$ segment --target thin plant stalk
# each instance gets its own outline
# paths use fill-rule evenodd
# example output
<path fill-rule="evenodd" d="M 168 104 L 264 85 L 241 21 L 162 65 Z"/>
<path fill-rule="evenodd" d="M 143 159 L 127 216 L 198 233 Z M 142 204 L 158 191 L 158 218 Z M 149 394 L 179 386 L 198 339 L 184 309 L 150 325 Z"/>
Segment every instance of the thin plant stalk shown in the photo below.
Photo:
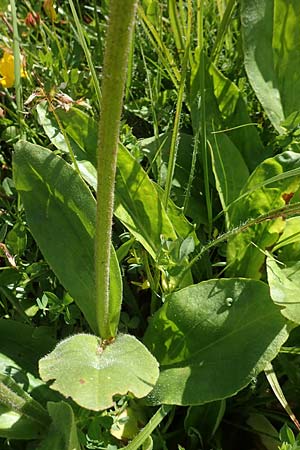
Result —
<path fill-rule="evenodd" d="M 98 13 L 98 9 L 97 0 L 93 0 L 94 14 L 95 22 L 95 26 L 97 34 L 98 43 L 99 47 L 99 54 L 101 61 L 103 58 L 102 46 L 101 39 L 101 35 L 100 22 Z"/>
<path fill-rule="evenodd" d="M 16 97 L 17 110 L 18 122 L 20 130 L 21 137 L 24 137 L 22 131 L 22 127 L 23 119 L 22 115 L 23 111 L 22 81 L 21 78 L 22 64 L 20 52 L 20 42 L 18 30 L 17 15 L 16 9 L 15 0 L 10 0 L 11 12 L 12 12 L 13 32 L 13 44 L 14 66 L 14 81 Z"/>
<path fill-rule="evenodd" d="M 214 62 L 216 61 L 220 53 L 224 39 L 224 37 L 228 29 L 232 16 L 233 13 L 236 0 L 229 0 L 229 1 L 226 7 L 220 26 L 219 26 L 217 35 L 215 43 L 211 53 L 211 61 Z"/>
<path fill-rule="evenodd" d="M 192 187 L 194 179 L 195 174 L 198 151 L 200 135 L 200 127 L 197 127 L 197 129 L 193 144 L 193 146 L 192 159 L 190 172 L 185 194 L 183 206 L 183 213 L 186 215 L 191 195 Z"/>
<path fill-rule="evenodd" d="M 162 405 L 146 425 L 139 433 L 123 450 L 138 450 L 141 446 L 151 434 L 157 427 L 168 413 L 174 408 L 170 405 Z"/>
<path fill-rule="evenodd" d="M 152 167 L 156 159 L 157 159 L 158 176 L 157 177 L 159 184 L 161 180 L 161 167 L 162 163 L 161 150 L 161 146 L 157 149 L 158 145 L 157 143 L 159 140 L 159 129 L 158 120 L 155 107 L 155 103 L 153 90 L 151 84 L 151 79 L 149 71 L 147 65 L 143 50 L 142 45 L 140 45 L 140 50 L 143 62 L 145 69 L 147 83 L 151 107 L 153 126 L 154 137 L 155 137 L 156 152 L 148 170 L 152 169 Z"/>
<path fill-rule="evenodd" d="M 97 170 L 98 179 L 97 194 L 97 209 L 95 247 L 96 308 L 99 337 L 106 339 L 111 338 L 110 323 L 110 307 L 109 282 L 111 247 L 111 235 L 114 200 L 114 189 L 120 121 L 126 77 L 126 72 L 134 25 L 134 21 L 137 4 L 137 0 L 111 0 L 110 7 L 109 23 L 107 33 L 103 72 L 102 87 L 101 115 L 99 125 L 99 138 L 97 148 L 98 165 Z"/>
<path fill-rule="evenodd" d="M 266 367 L 265 370 L 265 374 L 269 384 L 271 388 L 277 399 L 295 425 L 299 432 L 300 430 L 300 425 L 287 400 L 282 390 L 276 374 L 274 370 L 273 365 L 269 362 Z"/>
<path fill-rule="evenodd" d="M 127 76 L 126 81 L 125 92 L 125 96 L 126 102 L 129 98 L 130 94 L 130 90 L 132 82 L 133 70 L 134 50 L 134 43 L 135 39 L 134 37 L 134 33 L 133 31 L 133 36 L 131 42 L 128 61 Z"/>
<path fill-rule="evenodd" d="M 203 35 L 203 29 L 204 25 L 203 16 L 203 0 L 198 0 L 197 9 L 198 7 L 198 13 L 197 17 L 198 23 L 197 32 L 198 46 L 200 53 L 200 85 L 201 107 L 200 128 L 201 126 L 201 141 L 200 141 L 202 160 L 202 164 L 204 175 L 204 187 L 206 204 L 208 220 L 208 233 L 211 237 L 212 225 L 212 209 L 210 188 L 209 179 L 208 154 L 207 143 L 206 117 L 205 86 L 206 82 L 205 77 L 205 65 Z"/>
<path fill-rule="evenodd" d="M 186 77 L 187 73 L 187 68 L 189 56 L 190 42 L 191 33 L 192 17 L 192 7 L 191 0 L 188 0 L 188 15 L 187 34 L 185 50 L 183 59 L 182 70 L 178 94 L 174 124 L 171 140 L 170 151 L 167 173 L 165 189 L 164 196 L 164 206 L 167 210 L 168 205 L 175 168 L 177 152 L 178 142 L 178 136 L 180 121 Z"/>
<path fill-rule="evenodd" d="M 138 9 L 138 13 L 142 22 L 144 29 L 150 40 L 157 52 L 162 63 L 170 78 L 174 85 L 175 89 L 179 88 L 178 87 L 178 83 L 180 79 L 180 73 L 177 67 L 173 57 L 171 53 L 164 43 L 162 42 L 161 37 L 145 13 L 141 5 L 139 5 Z"/>
<path fill-rule="evenodd" d="M 96 95 L 97 99 L 98 106 L 100 107 L 101 101 L 101 89 L 92 59 L 91 54 L 87 45 L 83 30 L 73 2 L 73 0 L 69 0 L 69 2 L 72 13 L 76 27 L 79 40 L 81 46 L 84 52 L 91 75 Z M 121 12 L 120 14 L 120 21 L 121 19 Z"/>

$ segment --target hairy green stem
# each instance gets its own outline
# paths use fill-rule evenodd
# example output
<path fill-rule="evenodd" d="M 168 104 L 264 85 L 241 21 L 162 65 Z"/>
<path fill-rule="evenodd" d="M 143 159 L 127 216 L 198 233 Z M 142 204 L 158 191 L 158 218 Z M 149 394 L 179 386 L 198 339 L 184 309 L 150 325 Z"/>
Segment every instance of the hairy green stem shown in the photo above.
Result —
<path fill-rule="evenodd" d="M 126 70 L 132 37 L 137 0 L 111 0 L 109 22 L 106 41 L 102 85 L 102 92 L 101 113 L 99 125 L 99 138 L 97 148 L 98 165 L 97 172 L 98 177 L 97 196 L 97 211 L 95 245 L 96 297 L 97 320 L 99 335 L 104 339 L 112 338 L 110 328 L 110 308 L 109 283 L 112 220 L 114 201 L 114 190 L 117 155 L 120 121 L 126 77 Z"/>
<path fill-rule="evenodd" d="M 162 405 L 158 410 L 153 416 L 147 424 L 140 432 L 124 449 L 125 450 L 137 450 L 145 441 L 151 434 L 164 418 L 171 410 L 174 406 L 166 405 Z"/>
<path fill-rule="evenodd" d="M 0 404 L 1 404 L 7 407 L 11 410 L 21 415 L 23 415 L 41 424 L 42 425 L 47 426 L 49 422 L 49 417 L 46 410 L 36 401 L 32 398 L 15 383 L 12 379 L 10 380 L 6 379 L 8 380 L 5 382 L 0 381 Z"/>

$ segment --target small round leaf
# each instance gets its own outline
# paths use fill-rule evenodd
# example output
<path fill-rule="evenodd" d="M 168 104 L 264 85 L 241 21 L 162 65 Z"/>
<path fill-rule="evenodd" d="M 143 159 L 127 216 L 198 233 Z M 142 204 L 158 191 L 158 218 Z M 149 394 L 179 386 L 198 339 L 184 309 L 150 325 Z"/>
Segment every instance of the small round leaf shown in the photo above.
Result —
<path fill-rule="evenodd" d="M 140 341 L 129 335 L 118 335 L 114 342 L 106 343 L 96 336 L 85 334 L 78 334 L 60 342 L 52 352 L 40 360 L 39 364 L 40 376 L 45 381 L 54 380 L 51 387 L 67 397 L 69 396 L 81 406 L 93 410 L 103 410 L 113 406 L 113 396 L 117 394 L 123 395 L 130 392 L 138 398 L 146 396 L 153 388 L 158 378 L 159 373 L 158 364 L 156 360 Z"/>

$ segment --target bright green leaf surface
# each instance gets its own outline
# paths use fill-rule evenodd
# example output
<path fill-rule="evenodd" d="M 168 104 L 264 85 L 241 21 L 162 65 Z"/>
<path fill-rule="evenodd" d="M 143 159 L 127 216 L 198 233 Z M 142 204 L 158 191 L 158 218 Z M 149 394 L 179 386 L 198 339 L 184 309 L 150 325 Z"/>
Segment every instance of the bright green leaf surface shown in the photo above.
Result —
<path fill-rule="evenodd" d="M 193 136 L 181 132 L 178 137 L 178 142 L 176 162 L 172 185 L 172 196 L 177 206 L 182 207 L 184 203 L 188 182 L 191 170 L 193 147 L 194 143 Z M 140 144 L 146 153 L 153 166 L 156 159 L 157 169 L 159 176 L 161 185 L 164 186 L 166 179 L 167 170 L 171 141 L 171 133 L 165 133 L 160 135 L 156 138 L 152 137 L 141 140 Z M 201 175 L 199 172 L 199 164 L 197 163 L 195 169 L 194 176 L 187 208 L 187 216 L 193 219 L 193 223 L 207 223 L 207 215 L 204 203 L 198 194 L 203 184 Z M 158 156 L 158 152 L 160 156 L 159 162 L 157 164 Z"/>
<path fill-rule="evenodd" d="M 300 9 L 300 4 L 298 0 L 291 0 L 287 2 L 283 0 L 259 0 L 253 1 L 243 0 L 241 12 L 242 26 L 245 60 L 245 65 L 248 77 L 257 96 L 277 131 L 282 132 L 281 122 L 292 113 L 300 109 L 300 102 L 298 93 L 300 88 L 300 79 L 299 70 L 300 58 L 299 49 L 300 27 L 299 19 Z"/>
<path fill-rule="evenodd" d="M 64 395 L 69 396 L 80 405 L 86 408 L 94 410 L 103 410 L 113 406 L 113 396 L 117 394 L 125 394 L 129 392 L 139 398 L 146 396 L 152 389 L 158 377 L 158 365 L 155 359 L 143 345 L 135 337 L 128 335 L 118 335 L 114 342 L 101 346 L 101 340 L 95 336 L 84 334 L 78 334 L 67 339 L 58 344 L 54 351 L 40 360 L 40 375 L 44 381 L 55 380 L 51 387 Z"/>
<path fill-rule="evenodd" d="M 52 402 L 48 402 L 47 407 L 53 423 L 50 426 L 48 435 L 38 448 L 38 450 L 80 450 L 81 448 L 78 440 L 75 420 L 72 408 L 65 402 L 61 401 L 56 403 Z"/>
<path fill-rule="evenodd" d="M 286 220 L 286 224 L 283 232 L 280 236 L 277 242 L 275 247 L 273 248 L 273 252 L 292 244 L 297 243 L 300 241 L 300 217 L 292 217 Z"/>
<path fill-rule="evenodd" d="M 88 188 L 71 166 L 48 150 L 42 147 L 22 141 L 17 144 L 14 156 L 14 177 L 16 188 L 20 192 L 31 231 L 39 246 L 45 258 L 56 274 L 63 285 L 70 293 L 82 311 L 93 330 L 98 332 L 98 322 L 96 317 L 94 267 L 94 242 L 96 205 L 95 200 Z M 114 335 L 117 327 L 122 295 L 121 278 L 115 253 L 112 249 L 111 276 L 111 317 L 112 335 Z"/>
<path fill-rule="evenodd" d="M 68 148 L 63 135 L 60 131 L 57 123 L 54 118 L 49 117 L 48 112 L 48 105 L 46 101 L 43 101 L 38 104 L 36 108 L 37 115 L 39 123 L 43 128 L 50 141 L 51 141 L 56 148 L 64 152 L 68 153 Z"/>
<path fill-rule="evenodd" d="M 266 185 L 262 187 L 262 184 L 274 176 L 285 173 L 300 166 L 300 154 L 292 152 L 285 152 L 275 157 L 267 159 L 259 165 L 249 178 L 244 188 L 241 192 L 242 197 L 229 208 L 229 218 L 231 227 L 237 227 L 246 221 L 250 218 L 255 218 L 271 210 L 285 205 L 287 201 L 285 195 L 289 196 L 298 190 L 300 182 L 300 176 L 294 177 L 287 177 Z M 281 217 L 274 220 L 261 223 L 254 226 L 237 235 L 229 241 L 227 254 L 229 266 L 227 273 L 232 276 L 243 276 L 251 278 L 260 278 L 261 274 L 260 270 L 263 264 L 265 257 L 263 251 L 274 244 L 283 230 L 285 225 L 284 221 Z"/>
<path fill-rule="evenodd" d="M 299 324 L 300 324 L 300 261 L 294 261 L 286 262 L 283 264 L 278 264 L 273 257 L 267 257 L 267 267 L 268 281 L 270 288 L 271 297 L 276 304 L 281 307 L 281 311 L 284 316 L 290 320 Z"/>
<path fill-rule="evenodd" d="M 257 125 L 252 123 L 249 116 L 246 103 L 240 90 L 232 81 L 227 78 L 211 63 L 209 70 L 209 74 L 211 78 L 210 83 L 213 83 L 213 89 L 214 95 L 217 100 L 217 107 L 221 115 L 221 125 L 225 135 L 232 143 L 233 147 L 237 149 L 240 153 L 240 157 L 246 164 L 250 171 L 253 171 L 260 162 L 268 156 L 267 152 L 262 143 L 257 129 Z M 212 111 L 209 121 L 209 129 L 212 123 L 216 126 L 215 118 L 219 116 Z M 233 159 L 233 166 L 235 166 L 235 159 Z M 211 142 L 214 142 L 212 137 Z"/>
<path fill-rule="evenodd" d="M 241 190 L 244 186 L 249 176 L 249 171 L 240 153 L 231 140 L 224 134 L 217 134 L 211 142 L 212 166 L 216 182 L 216 187 L 218 191 L 221 203 L 224 209 L 233 201 L 238 197 Z"/>
<path fill-rule="evenodd" d="M 143 246 L 147 249 L 154 259 L 161 246 L 160 236 L 162 235 L 167 239 L 176 239 L 176 233 L 170 220 L 163 206 L 158 192 L 147 174 L 124 146 L 119 145 L 115 194 L 115 214 Z M 70 143 L 77 158 L 82 175 L 95 190 L 96 186 L 96 172 L 90 164 L 95 165 L 95 157 L 94 152 L 97 142 L 97 123 L 84 112 L 72 107 L 69 111 L 57 110 L 57 114 L 70 140 Z M 51 131 L 50 135 L 52 143 L 64 151 L 68 151 L 66 146 L 62 148 L 61 143 L 64 139 L 53 116 L 46 115 L 45 104 L 39 113 L 47 132 L 51 123 Z M 182 213 L 177 215 L 178 229 L 182 229 L 184 217 Z M 61 136 L 58 143 L 57 136 Z"/>
<path fill-rule="evenodd" d="M 222 75 L 214 65 L 210 64 L 205 74 L 206 126 L 207 132 L 218 130 L 223 132 L 239 151 L 249 170 L 253 171 L 257 165 L 266 157 L 266 152 L 259 137 L 256 127 L 252 124 L 247 111 L 247 107 L 242 95 L 237 86 L 228 79 Z M 196 132 L 202 112 L 200 98 L 200 77 L 201 66 L 200 57 L 192 72 L 191 95 L 191 110 L 194 132 Z M 208 138 L 211 143 L 214 141 L 214 135 L 208 133 Z"/>
<path fill-rule="evenodd" d="M 270 298 L 268 286 L 258 281 L 241 279 L 225 279 L 221 280 L 210 280 L 194 285 L 171 294 L 152 320 L 146 334 L 145 342 L 159 362 L 161 371 L 159 379 L 154 389 L 149 396 L 150 401 L 156 404 L 196 405 L 232 396 L 248 384 L 276 355 L 288 336 L 285 320 Z"/>
<path fill-rule="evenodd" d="M 140 165 L 124 147 L 119 146 L 115 196 L 115 214 L 136 238 L 146 249 L 155 260 L 156 255 L 161 246 L 161 235 L 166 239 L 175 240 L 177 236 L 172 224 L 164 208 L 159 195 L 152 182 Z"/>
<path fill-rule="evenodd" d="M 58 122 L 59 121 L 65 133 L 68 137 L 69 141 L 74 153 L 79 160 L 89 160 L 96 167 L 96 155 L 97 127 L 95 121 L 82 111 L 76 108 L 72 108 L 67 112 L 62 109 L 57 109 L 55 112 L 55 116 L 49 113 L 47 102 L 42 102 L 37 105 L 37 111 L 39 123 L 43 126 L 44 130 L 48 137 L 55 147 L 68 154 L 69 149 L 64 136 Z"/>

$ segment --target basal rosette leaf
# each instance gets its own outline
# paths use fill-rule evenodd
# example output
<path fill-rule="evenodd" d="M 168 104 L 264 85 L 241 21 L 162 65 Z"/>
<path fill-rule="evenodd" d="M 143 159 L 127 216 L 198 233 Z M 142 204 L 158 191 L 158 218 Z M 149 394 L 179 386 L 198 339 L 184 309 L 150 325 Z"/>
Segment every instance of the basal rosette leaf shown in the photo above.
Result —
<path fill-rule="evenodd" d="M 113 397 L 117 394 L 123 395 L 129 392 L 138 398 L 144 397 L 153 389 L 159 374 L 158 364 L 156 360 L 141 342 L 129 335 L 118 335 L 113 342 L 106 342 L 95 336 L 84 334 L 77 334 L 59 343 L 51 353 L 40 360 L 39 367 L 41 378 L 45 381 L 53 381 L 51 387 L 65 396 L 70 397 L 81 406 L 95 411 L 107 409 L 113 405 Z"/>
<path fill-rule="evenodd" d="M 183 289 L 168 296 L 164 304 L 154 316 L 146 333 L 145 343 L 160 363 L 160 374 L 157 384 L 148 399 L 155 404 L 198 405 L 232 396 L 244 387 L 263 370 L 268 362 L 275 358 L 281 346 L 288 337 L 287 322 L 282 316 L 278 307 L 272 302 L 267 285 L 259 281 L 243 279 L 224 279 L 206 281 Z"/>
<path fill-rule="evenodd" d="M 21 196 L 30 229 L 44 256 L 64 287 L 68 290 L 83 313 L 93 331 L 98 332 L 98 323 L 95 290 L 94 257 L 94 243 L 96 216 L 96 202 L 91 192 L 80 176 L 67 162 L 47 149 L 21 140 L 16 146 L 13 162 L 14 179 L 16 187 Z M 111 296 L 110 308 L 111 336 L 115 335 L 119 320 L 120 306 L 122 299 L 122 281 L 119 267 L 115 252 L 112 247 L 111 258 L 110 292 Z"/>

